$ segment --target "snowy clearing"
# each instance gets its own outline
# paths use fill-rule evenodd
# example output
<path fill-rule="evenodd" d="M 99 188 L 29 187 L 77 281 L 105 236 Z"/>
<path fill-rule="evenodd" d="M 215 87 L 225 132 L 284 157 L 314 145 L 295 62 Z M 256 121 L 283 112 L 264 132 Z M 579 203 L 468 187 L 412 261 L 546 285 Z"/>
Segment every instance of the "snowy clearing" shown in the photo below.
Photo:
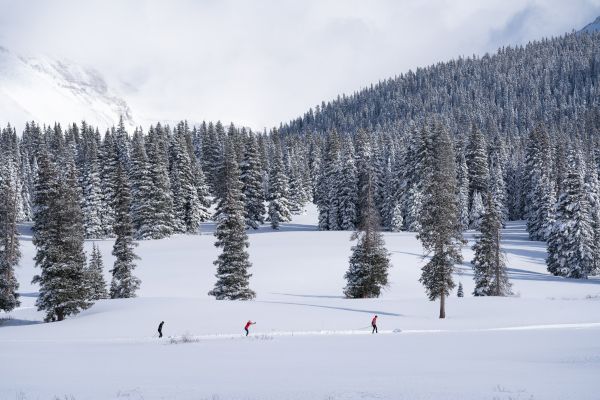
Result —
<path fill-rule="evenodd" d="M 59 323 L 44 324 L 34 305 L 37 288 L 32 284 L 34 251 L 28 227 L 22 227 L 22 266 L 17 270 L 23 306 L 8 315 L 0 313 L 1 399 L 51 399 L 55 397 L 81 399 L 516 399 L 598 399 L 596 380 L 600 369 L 600 280 L 559 279 L 546 273 L 544 243 L 528 241 L 523 222 L 513 222 L 505 229 L 503 240 L 515 297 L 506 298 L 472 298 L 471 249 L 464 248 L 465 261 L 454 278 L 464 284 L 466 298 L 449 298 L 446 321 L 437 319 L 438 304 L 428 301 L 418 280 L 423 262 L 421 245 L 410 232 L 384 234 L 394 267 L 390 272 L 390 286 L 380 299 L 352 300 L 343 299 L 344 276 L 350 251 L 350 232 L 317 232 L 313 207 L 277 232 L 265 227 L 250 233 L 251 287 L 258 295 L 254 302 L 217 301 L 207 295 L 215 282 L 213 261 L 217 256 L 211 224 L 204 224 L 202 234 L 141 242 L 136 251 L 141 257 L 135 274 L 143 280 L 138 299 L 126 300 L 102 300 L 83 313 Z M 112 263 L 112 240 L 96 241 L 103 253 L 106 278 Z M 369 324 L 373 314 L 379 315 L 380 334 L 371 336 Z M 247 339 L 241 335 L 246 320 L 257 321 Z M 153 338 L 159 321 L 165 320 L 164 339 Z M 91 251 L 92 241 L 87 241 L 85 250 Z"/>

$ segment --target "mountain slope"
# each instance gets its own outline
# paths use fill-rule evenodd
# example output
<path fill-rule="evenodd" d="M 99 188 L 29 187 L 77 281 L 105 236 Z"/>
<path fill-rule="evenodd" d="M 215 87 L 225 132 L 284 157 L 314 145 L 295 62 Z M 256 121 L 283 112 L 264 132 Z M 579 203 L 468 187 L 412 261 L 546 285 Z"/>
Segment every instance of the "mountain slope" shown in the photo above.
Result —
<path fill-rule="evenodd" d="M 132 113 L 127 103 L 110 89 L 101 75 L 96 71 L 73 64 L 69 64 L 46 57 L 24 57 L 14 53 L 0 46 L 0 123 L 3 125 L 9 122 L 14 125 L 21 126 L 29 119 L 48 124 L 55 122 L 67 123 L 85 120 L 90 124 L 105 128 L 116 123 L 121 114 L 129 125 L 133 124 Z"/>
<path fill-rule="evenodd" d="M 596 20 L 582 28 L 580 32 L 592 33 L 600 31 L 600 15 Z"/>

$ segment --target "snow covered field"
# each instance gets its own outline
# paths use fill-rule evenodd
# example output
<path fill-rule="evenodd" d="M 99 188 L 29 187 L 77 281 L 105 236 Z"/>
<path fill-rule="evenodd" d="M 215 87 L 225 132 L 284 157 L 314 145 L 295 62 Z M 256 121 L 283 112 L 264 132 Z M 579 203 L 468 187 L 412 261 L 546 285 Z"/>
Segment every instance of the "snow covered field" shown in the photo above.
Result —
<path fill-rule="evenodd" d="M 429 302 L 419 281 L 422 248 L 412 233 L 385 233 L 387 247 L 393 256 L 389 288 L 380 299 L 350 300 L 342 298 L 343 278 L 350 252 L 350 232 L 316 232 L 314 207 L 305 214 L 275 233 L 268 226 L 250 234 L 252 270 L 251 287 L 258 293 L 255 302 L 219 302 L 206 295 L 214 283 L 216 251 L 211 223 L 204 225 L 202 234 L 141 242 L 136 252 L 141 256 L 136 273 L 143 281 L 137 300 L 102 300 L 88 310 L 61 323 L 43 324 L 34 306 L 37 288 L 31 284 L 34 250 L 27 227 L 23 227 L 22 245 L 23 257 L 18 273 L 23 305 L 0 323 L 0 399 L 259 399 L 599 399 L 597 380 L 600 372 L 600 279 L 585 281 L 556 278 L 545 273 L 545 244 L 527 241 L 523 223 L 510 223 L 503 238 L 515 298 L 471 298 L 472 287 L 471 250 L 464 248 L 465 261 L 455 278 L 464 284 L 466 298 L 449 298 L 446 321 L 437 319 L 438 303 Z M 103 254 L 107 281 L 112 263 L 112 240 L 97 242 Z M 369 321 L 374 313 L 379 315 L 380 335 L 370 335 Z M 241 337 L 242 327 L 249 318 L 256 321 L 250 338 Z M 164 339 L 153 338 L 159 321 L 165 320 Z M 91 252 L 91 240 L 85 246 Z"/>

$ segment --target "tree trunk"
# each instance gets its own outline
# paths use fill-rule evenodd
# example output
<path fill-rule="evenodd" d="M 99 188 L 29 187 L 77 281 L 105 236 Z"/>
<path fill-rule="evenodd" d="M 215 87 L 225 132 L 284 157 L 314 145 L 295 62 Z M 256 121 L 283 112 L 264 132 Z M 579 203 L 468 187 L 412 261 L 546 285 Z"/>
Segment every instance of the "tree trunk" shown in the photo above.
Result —
<path fill-rule="evenodd" d="M 445 317 L 445 295 L 444 291 L 441 292 L 440 301 L 440 312 L 439 317 L 440 319 L 444 319 Z"/>

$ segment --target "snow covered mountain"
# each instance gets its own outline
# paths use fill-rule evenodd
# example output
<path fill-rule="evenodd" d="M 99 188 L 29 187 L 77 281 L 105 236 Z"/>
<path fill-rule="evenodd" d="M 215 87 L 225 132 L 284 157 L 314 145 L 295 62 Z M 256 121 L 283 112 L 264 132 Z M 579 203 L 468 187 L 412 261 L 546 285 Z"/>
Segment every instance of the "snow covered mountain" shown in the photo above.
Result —
<path fill-rule="evenodd" d="M 133 116 L 127 102 L 110 88 L 100 73 L 92 69 L 46 57 L 24 57 L 0 46 L 0 124 L 4 125 L 9 122 L 18 127 L 23 125 L 27 121 L 34 120 L 41 124 L 80 122 L 84 120 L 101 128 L 105 128 L 114 125 L 121 114 L 128 125 L 133 125 Z"/>
<path fill-rule="evenodd" d="M 597 19 L 580 30 L 580 32 L 585 32 L 589 33 L 596 32 L 600 31 L 600 15 Z"/>

